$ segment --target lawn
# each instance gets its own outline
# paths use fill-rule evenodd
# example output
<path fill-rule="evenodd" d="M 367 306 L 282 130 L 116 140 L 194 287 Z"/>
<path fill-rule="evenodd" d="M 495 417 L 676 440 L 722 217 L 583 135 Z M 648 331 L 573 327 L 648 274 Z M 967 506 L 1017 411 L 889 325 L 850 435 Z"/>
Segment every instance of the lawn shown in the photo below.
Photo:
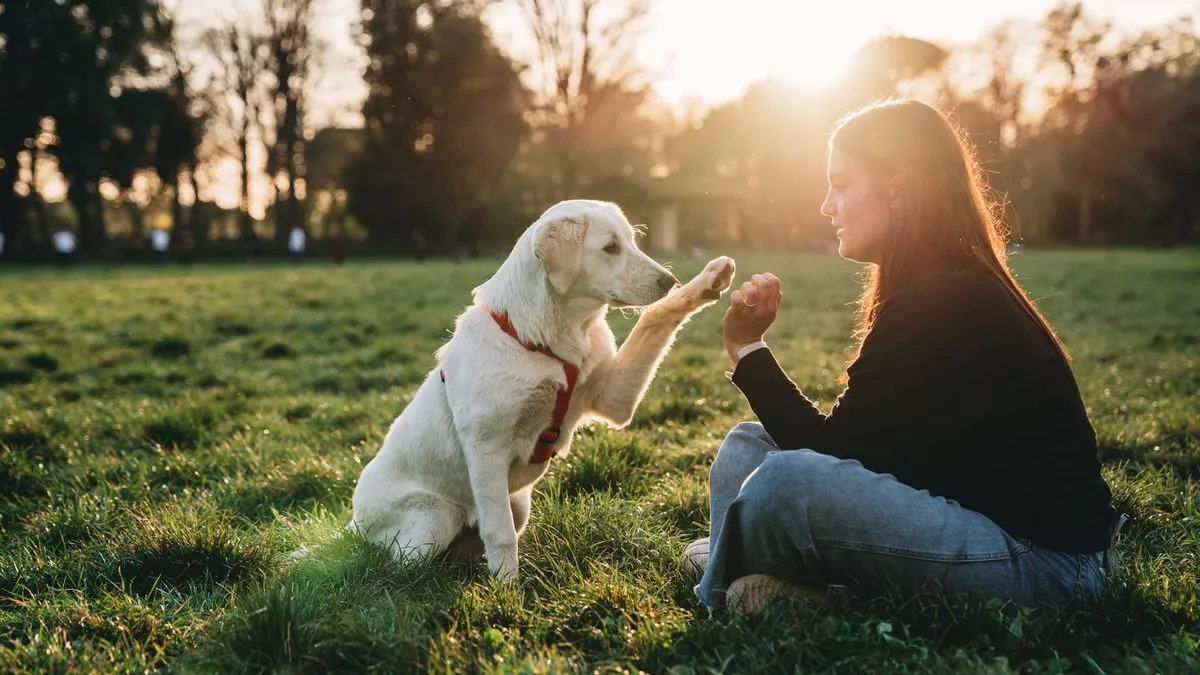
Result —
<path fill-rule="evenodd" d="M 585 428 L 535 491 L 532 521 L 521 541 L 522 578 L 514 588 L 494 584 L 483 565 L 401 564 L 344 532 L 356 477 L 426 373 L 473 288 L 499 261 L 229 266 L 0 270 L 0 672 L 223 671 L 646 672 L 1196 672 L 1200 666 L 1200 251 L 1018 252 L 1013 267 L 1068 346 L 1100 443 L 1105 473 L 1130 521 L 1122 548 L 1124 567 L 1100 600 L 1075 602 L 1058 610 L 1021 608 L 988 599 L 885 598 L 824 609 L 783 605 L 756 617 L 707 617 L 678 561 L 684 544 L 707 531 L 707 469 L 725 432 L 751 413 L 724 373 L 719 308 L 711 308 L 686 326 L 629 428 Z M 739 254 L 739 281 L 754 271 L 773 271 L 783 279 L 786 301 L 769 340 L 794 379 L 827 410 L 849 351 L 859 268 L 829 254 Z M 614 311 L 608 320 L 621 339 L 634 320 Z M 702 262 L 676 262 L 679 277 L 699 271 Z M 297 562 L 288 555 L 303 545 L 313 554 Z"/>

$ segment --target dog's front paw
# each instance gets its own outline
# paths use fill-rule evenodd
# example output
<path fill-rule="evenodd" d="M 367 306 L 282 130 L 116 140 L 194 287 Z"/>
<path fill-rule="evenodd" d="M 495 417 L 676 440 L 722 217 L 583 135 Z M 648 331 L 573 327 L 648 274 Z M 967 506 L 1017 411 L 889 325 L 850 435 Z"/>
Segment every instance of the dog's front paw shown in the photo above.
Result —
<path fill-rule="evenodd" d="M 512 583 L 517 581 L 518 577 L 518 559 L 515 547 L 511 550 L 494 551 L 495 555 L 490 555 L 493 551 L 489 551 L 488 559 L 489 569 L 496 578 L 501 581 L 507 583 Z"/>
<path fill-rule="evenodd" d="M 515 583 L 518 579 L 518 565 L 514 559 L 510 564 L 504 563 L 497 567 L 493 567 L 491 571 L 498 580 L 504 583 Z"/>
<path fill-rule="evenodd" d="M 680 289 L 679 298 L 691 309 L 698 309 L 714 302 L 730 287 L 736 268 L 734 260 L 727 256 L 721 256 L 709 262 L 702 271 Z"/>

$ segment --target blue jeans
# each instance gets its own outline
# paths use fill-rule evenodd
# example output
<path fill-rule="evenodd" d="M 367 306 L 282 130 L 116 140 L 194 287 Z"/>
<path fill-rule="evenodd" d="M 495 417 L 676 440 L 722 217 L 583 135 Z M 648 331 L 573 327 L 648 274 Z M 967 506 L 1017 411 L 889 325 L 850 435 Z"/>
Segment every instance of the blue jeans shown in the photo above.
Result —
<path fill-rule="evenodd" d="M 873 595 L 930 591 L 998 597 L 1024 604 L 1057 603 L 1080 592 L 1098 594 L 1102 582 L 1104 553 L 1072 554 L 1047 549 L 1011 536 L 988 518 L 957 503 L 905 485 L 892 476 L 869 471 L 859 463 L 807 450 L 780 451 L 758 423 L 741 423 L 726 437 L 710 470 L 710 558 L 702 580 L 695 590 L 701 602 L 714 610 L 723 607 L 726 587 L 735 579 L 760 572 L 808 586 L 843 585 Z"/>

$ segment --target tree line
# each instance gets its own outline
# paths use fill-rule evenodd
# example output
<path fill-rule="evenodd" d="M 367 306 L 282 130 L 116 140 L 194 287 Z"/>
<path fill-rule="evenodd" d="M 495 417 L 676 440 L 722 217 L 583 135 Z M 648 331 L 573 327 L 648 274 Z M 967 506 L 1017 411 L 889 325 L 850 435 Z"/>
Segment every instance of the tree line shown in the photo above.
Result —
<path fill-rule="evenodd" d="M 823 90 L 799 89 L 777 81 L 761 81 L 736 100 L 684 116 L 655 104 L 651 77 L 633 57 L 648 28 L 648 0 L 505 0 L 519 15 L 531 52 L 516 58 L 498 45 L 484 18 L 488 0 L 361 0 L 358 35 L 365 59 L 361 128 L 313 128 L 308 115 L 315 82 L 332 61 L 314 26 L 322 0 L 259 0 L 241 5 L 243 13 L 199 28 L 179 25 L 161 0 L 64 0 L 0 5 L 0 225 L 6 256 L 35 255 L 59 228 L 74 229 L 85 252 L 98 256 L 141 247 L 149 229 L 166 227 L 203 247 L 281 243 L 292 228 L 305 228 L 317 240 L 338 232 L 386 252 L 450 252 L 508 243 L 548 202 L 572 196 L 615 198 L 653 226 L 669 204 L 680 217 L 681 240 L 690 244 L 821 247 L 832 239 L 817 210 L 824 188 L 824 143 L 838 117 L 862 104 L 890 96 L 917 95 L 950 108 L 978 150 L 1019 241 L 1037 244 L 1195 244 L 1200 233 L 1200 34 L 1186 18 L 1129 37 L 1087 14 L 1080 3 L 1062 3 L 1037 23 L 1003 23 L 975 44 L 950 48 L 899 35 L 878 36 L 864 45 L 848 70 Z M 237 206 L 224 209 L 214 204 L 219 164 L 236 165 Z M 63 199 L 47 195 L 57 183 Z"/>

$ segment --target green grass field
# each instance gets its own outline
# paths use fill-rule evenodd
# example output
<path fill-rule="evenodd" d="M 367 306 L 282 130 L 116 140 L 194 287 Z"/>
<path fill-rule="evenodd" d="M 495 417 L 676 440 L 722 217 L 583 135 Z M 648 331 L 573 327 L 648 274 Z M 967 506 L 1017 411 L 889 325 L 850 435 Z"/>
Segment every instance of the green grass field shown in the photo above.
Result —
<path fill-rule="evenodd" d="M 832 610 L 782 606 L 752 618 L 706 616 L 678 562 L 683 545 L 707 532 L 706 471 L 725 432 L 751 414 L 730 381 L 720 339 L 721 303 L 687 324 L 630 428 L 586 428 L 537 489 L 531 523 L 521 541 L 522 579 L 515 588 L 494 584 L 483 565 L 398 565 L 384 553 L 342 533 L 358 473 L 428 370 L 473 287 L 494 271 L 497 261 L 289 266 L 0 271 L 0 672 L 234 671 L 707 672 L 1197 672 L 1200 662 L 1200 251 L 1017 253 L 1013 265 L 1070 350 L 1119 506 L 1132 516 L 1123 547 L 1124 569 L 1100 601 L 1080 601 L 1056 610 L 1019 608 L 998 601 L 899 597 L 847 603 Z M 849 351 L 859 268 L 829 255 L 738 255 L 739 281 L 755 271 L 774 271 L 785 282 L 785 308 L 768 338 L 795 380 L 827 409 L 839 391 L 838 379 Z M 614 312 L 609 321 L 621 339 L 634 321 Z M 699 261 L 674 265 L 681 279 L 699 270 Z M 314 554 L 298 563 L 288 555 L 302 545 Z"/>

